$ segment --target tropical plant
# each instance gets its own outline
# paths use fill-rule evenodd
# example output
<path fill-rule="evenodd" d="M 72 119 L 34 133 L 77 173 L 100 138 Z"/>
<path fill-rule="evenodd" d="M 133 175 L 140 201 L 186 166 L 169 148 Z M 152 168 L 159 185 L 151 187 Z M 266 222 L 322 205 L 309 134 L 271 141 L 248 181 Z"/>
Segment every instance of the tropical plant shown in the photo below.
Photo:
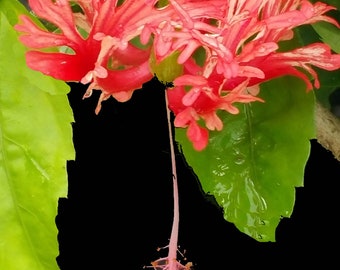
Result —
<path fill-rule="evenodd" d="M 67 196 L 67 182 L 66 161 L 74 159 L 71 124 L 73 117 L 67 98 L 68 83 L 75 82 L 88 86 L 83 98 L 90 98 L 94 90 L 101 92 L 95 112 L 100 115 L 103 102 L 111 98 L 122 103 L 129 101 L 137 90 L 147 82 L 156 78 L 164 85 L 170 143 L 173 180 L 174 217 L 167 256 L 154 260 L 148 268 L 173 270 L 192 268 L 193 262 L 181 262 L 178 258 L 179 206 L 174 141 L 178 142 L 186 159 L 198 177 L 204 192 L 212 195 L 223 209 L 225 219 L 233 223 L 240 231 L 261 242 L 275 241 L 275 230 L 281 219 L 292 215 L 295 199 L 295 188 L 303 185 L 304 168 L 310 152 L 310 139 L 317 138 L 340 159 L 339 145 L 335 143 L 338 120 L 329 110 L 328 96 L 340 85 L 340 46 L 336 38 L 339 34 L 339 4 L 334 1 L 317 2 L 304 0 L 234 0 L 230 1 L 214 0 L 144 0 L 139 1 L 97 0 L 59 1 L 28 0 L 29 11 L 17 1 L 0 0 L 1 80 L 0 102 L 1 106 L 1 166 L 0 227 L 1 269 L 57 269 L 56 258 L 58 251 L 55 221 L 58 199 Z"/>

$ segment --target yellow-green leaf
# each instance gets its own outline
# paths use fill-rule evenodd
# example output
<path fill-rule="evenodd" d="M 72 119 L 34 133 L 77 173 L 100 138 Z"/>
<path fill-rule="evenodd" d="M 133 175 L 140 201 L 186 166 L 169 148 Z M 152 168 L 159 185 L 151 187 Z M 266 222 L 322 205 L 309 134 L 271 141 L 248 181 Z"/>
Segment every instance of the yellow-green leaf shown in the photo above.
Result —
<path fill-rule="evenodd" d="M 67 178 L 66 161 L 74 158 L 71 123 L 73 119 L 73 114 L 68 102 L 67 95 L 69 88 L 65 83 L 58 81 L 27 68 L 25 61 L 25 48 L 18 40 L 18 36 L 13 27 L 17 20 L 16 16 L 24 9 L 17 1 L 7 0 L 0 0 L 0 11 L 0 269 L 13 270 L 50 270 L 59 269 L 56 261 L 59 251 L 57 236 L 58 232 L 55 222 L 57 213 L 58 199 L 67 196 Z"/>

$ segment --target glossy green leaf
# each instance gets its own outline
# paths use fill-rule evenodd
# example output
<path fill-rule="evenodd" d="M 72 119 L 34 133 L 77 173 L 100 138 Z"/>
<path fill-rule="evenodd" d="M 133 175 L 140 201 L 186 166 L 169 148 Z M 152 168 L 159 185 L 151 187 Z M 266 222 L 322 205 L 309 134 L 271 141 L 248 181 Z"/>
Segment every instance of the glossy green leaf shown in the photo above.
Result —
<path fill-rule="evenodd" d="M 259 241 L 275 241 L 275 231 L 282 217 L 289 217 L 292 213 L 295 201 L 295 187 L 303 186 L 304 172 L 305 165 L 310 153 L 310 139 L 315 138 L 314 121 L 314 92 L 306 93 L 304 82 L 292 77 L 285 77 L 262 84 L 260 96 L 264 99 L 266 103 L 253 103 L 239 106 L 241 112 L 237 115 L 223 114 L 224 129 L 220 132 L 211 132 L 209 146 L 201 152 L 196 152 L 187 138 L 184 129 L 176 129 L 176 139 L 182 147 L 183 153 L 188 163 L 194 170 L 205 192 L 214 195 L 219 205 L 223 207 L 225 220 L 235 224 L 238 229 Z"/>
<path fill-rule="evenodd" d="M 57 236 L 58 233 L 55 220 L 57 214 L 58 198 L 67 196 L 67 180 L 66 161 L 74 158 L 71 123 L 73 119 L 73 114 L 68 102 L 67 95 L 69 88 L 65 83 L 58 81 L 27 68 L 24 55 L 25 49 L 23 45 L 18 42 L 18 36 L 12 26 L 17 22 L 17 15 L 23 8 L 17 1 L 9 0 L 0 0 L 0 148 L 0 269 L 13 270 L 47 270 L 59 269 L 56 261 L 59 251 Z"/>

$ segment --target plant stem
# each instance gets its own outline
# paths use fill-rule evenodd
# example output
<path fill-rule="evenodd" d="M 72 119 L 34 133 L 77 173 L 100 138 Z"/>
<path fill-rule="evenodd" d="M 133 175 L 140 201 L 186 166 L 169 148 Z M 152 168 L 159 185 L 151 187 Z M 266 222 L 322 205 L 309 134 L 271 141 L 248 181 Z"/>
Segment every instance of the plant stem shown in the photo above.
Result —
<path fill-rule="evenodd" d="M 170 149 L 172 169 L 173 187 L 173 212 L 174 210 L 173 217 L 173 221 L 172 228 L 168 250 L 169 269 L 176 269 L 174 266 L 177 265 L 177 251 L 178 243 L 179 221 L 179 199 L 178 188 L 177 177 L 176 164 L 174 147 L 174 143 L 172 131 L 171 118 L 171 112 L 168 106 L 168 100 L 166 92 L 165 96 L 167 115 L 169 134 Z M 172 268 L 172 264 L 174 264 L 173 268 Z"/>
<path fill-rule="evenodd" d="M 168 253 L 167 257 L 160 258 L 152 262 L 152 266 L 147 266 L 143 268 L 152 268 L 155 270 L 188 270 L 192 269 L 192 263 L 188 262 L 184 265 L 180 263 L 177 259 L 178 245 L 179 223 L 179 198 L 177 177 L 176 164 L 175 152 L 174 147 L 174 139 L 172 131 L 171 116 L 171 111 L 168 106 L 167 94 L 165 92 L 165 104 L 167 112 L 168 130 L 170 146 L 170 150 L 172 170 L 173 190 L 173 220 L 171 233 L 169 243 L 165 248 L 168 248 Z"/>

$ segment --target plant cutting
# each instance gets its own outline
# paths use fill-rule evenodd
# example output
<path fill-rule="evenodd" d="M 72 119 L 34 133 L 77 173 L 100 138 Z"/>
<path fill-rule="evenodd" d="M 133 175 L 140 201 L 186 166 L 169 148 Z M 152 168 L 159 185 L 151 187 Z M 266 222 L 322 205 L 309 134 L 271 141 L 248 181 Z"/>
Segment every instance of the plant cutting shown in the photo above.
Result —
<path fill-rule="evenodd" d="M 3 75 L 13 65 L 3 52 L 11 49 L 20 65 L 20 72 L 6 76 L 1 90 L 2 118 L 2 165 L 4 190 L 2 216 L 10 215 L 13 220 L 3 225 L 1 235 L 5 238 L 3 247 L 11 246 L 6 252 L 11 254 L 18 244 L 25 256 L 21 268 L 31 265 L 30 269 L 57 269 L 53 256 L 58 248 L 53 220 L 58 199 L 66 196 L 65 170 L 66 160 L 74 159 L 70 128 L 72 115 L 66 99 L 69 83 L 77 83 L 87 87 L 82 100 L 92 99 L 95 92 L 100 92 L 94 114 L 100 115 L 103 107 L 110 99 L 125 104 L 149 81 L 156 79 L 163 84 L 169 137 L 173 200 L 173 221 L 168 245 L 162 248 L 168 250 L 167 255 L 153 261 L 144 267 L 159 270 L 191 269 L 195 262 L 183 260 L 178 241 L 180 209 L 176 168 L 175 141 L 179 144 L 187 161 L 197 175 L 204 191 L 214 196 L 227 221 L 234 223 L 239 230 L 260 242 L 275 241 L 275 230 L 282 217 L 289 217 L 293 210 L 295 195 L 294 188 L 303 184 L 303 170 L 310 151 L 309 140 L 316 137 L 315 127 L 319 114 L 315 115 L 315 108 L 319 103 L 316 92 L 330 92 L 340 85 L 339 78 L 326 90 L 322 83 L 334 77 L 340 66 L 340 48 L 329 33 L 337 33 L 340 26 L 333 14 L 339 6 L 334 3 L 298 0 L 234 1 L 211 0 L 205 1 L 166 0 L 162 1 L 59 0 L 55 1 L 29 0 L 30 14 L 17 1 L 0 1 L 1 13 L 1 38 L 14 47 L 2 43 Z M 28 127 L 22 123 L 38 121 L 41 126 L 49 126 L 54 145 L 47 156 L 41 155 L 50 139 L 37 132 L 27 133 Z M 30 228 L 43 225 L 49 233 L 48 241 L 54 242 L 53 247 L 45 255 L 40 241 L 45 236 L 32 234 Z M 29 80 L 32 87 L 41 89 L 31 102 L 27 101 L 23 80 Z M 6 269 L 17 269 L 9 254 L 0 266 Z M 21 184 L 32 178 L 37 180 L 34 190 L 23 191 L 31 197 L 24 197 L 21 192 L 33 185 Z M 45 100 L 45 94 L 52 102 L 42 102 L 44 109 L 33 105 L 37 98 Z M 37 251 L 33 256 L 26 251 L 27 244 Z M 316 39 L 310 41 L 303 33 L 312 33 Z M 25 235 L 23 242 L 12 244 L 21 235 Z M 293 158 L 290 152 L 292 148 L 297 151 Z M 11 89 L 4 91 L 5 85 L 12 85 Z M 326 112 L 320 117 L 333 117 Z M 334 150 L 334 156 L 339 158 L 339 154 Z"/>

